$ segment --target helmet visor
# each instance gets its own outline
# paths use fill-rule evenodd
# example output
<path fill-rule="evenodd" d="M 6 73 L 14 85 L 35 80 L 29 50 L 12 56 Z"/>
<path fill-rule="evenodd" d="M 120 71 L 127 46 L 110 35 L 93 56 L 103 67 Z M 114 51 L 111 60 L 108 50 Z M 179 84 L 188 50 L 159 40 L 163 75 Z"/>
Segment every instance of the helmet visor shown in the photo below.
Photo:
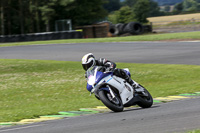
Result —
<path fill-rule="evenodd" d="M 94 62 L 95 61 L 92 61 L 87 64 L 82 64 L 84 70 L 86 71 L 91 67 L 93 66 Z"/>

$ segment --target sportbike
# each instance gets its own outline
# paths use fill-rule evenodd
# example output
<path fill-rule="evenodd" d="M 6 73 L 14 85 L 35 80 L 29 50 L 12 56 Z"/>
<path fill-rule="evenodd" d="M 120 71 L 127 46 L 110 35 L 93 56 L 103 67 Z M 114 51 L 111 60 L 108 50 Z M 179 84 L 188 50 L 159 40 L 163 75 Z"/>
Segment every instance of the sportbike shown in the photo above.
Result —
<path fill-rule="evenodd" d="M 99 66 L 95 66 L 87 70 L 86 74 L 87 78 L 87 90 L 91 92 L 91 94 L 94 93 L 97 99 L 101 100 L 103 104 L 111 110 L 115 112 L 120 112 L 124 110 L 124 107 L 129 107 L 135 105 L 137 105 L 143 108 L 147 108 L 151 107 L 153 103 L 153 99 L 151 95 L 142 85 L 138 84 L 137 83 L 137 87 L 132 87 L 125 79 L 118 77 L 113 74 L 113 71 L 106 71 L 105 73 L 105 67 Z M 131 77 L 130 73 L 128 69 L 124 69 L 125 72 Z"/>

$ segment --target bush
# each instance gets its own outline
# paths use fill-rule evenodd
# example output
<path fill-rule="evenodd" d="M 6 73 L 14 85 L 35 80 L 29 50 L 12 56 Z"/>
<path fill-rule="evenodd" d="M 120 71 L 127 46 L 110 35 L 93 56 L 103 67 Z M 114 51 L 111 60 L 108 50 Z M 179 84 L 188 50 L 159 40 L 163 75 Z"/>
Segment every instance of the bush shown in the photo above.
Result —
<path fill-rule="evenodd" d="M 113 13 L 112 13 L 108 16 L 109 22 L 110 20 L 113 24 L 122 23 L 128 23 L 132 21 L 135 21 L 135 16 L 132 10 L 129 6 L 124 6 L 119 9 L 121 10 L 116 11 Z"/>

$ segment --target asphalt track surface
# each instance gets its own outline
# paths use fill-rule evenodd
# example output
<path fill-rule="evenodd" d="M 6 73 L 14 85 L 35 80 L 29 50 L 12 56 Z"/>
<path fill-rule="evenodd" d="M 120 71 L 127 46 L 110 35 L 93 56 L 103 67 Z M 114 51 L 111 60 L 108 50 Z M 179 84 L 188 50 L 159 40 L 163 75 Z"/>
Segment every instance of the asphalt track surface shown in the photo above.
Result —
<path fill-rule="evenodd" d="M 153 105 L 153 107 L 148 109 L 134 108 L 126 110 L 123 112 L 117 113 L 109 112 L 92 115 L 69 118 L 38 123 L 19 126 L 15 126 L 7 128 L 1 128 L 0 133 L 95 133 L 146 133 L 175 133 L 200 128 L 200 97 L 190 99 L 158 104 Z M 84 44 L 66 44 L 48 45 L 28 46 L 6 47 L 0 47 L 0 59 L 31 59 L 54 60 L 63 60 L 80 61 L 82 56 L 86 53 L 93 52 L 98 57 L 105 57 L 113 61 L 118 62 L 150 63 L 173 64 L 185 64 L 200 65 L 200 42 L 135 42 L 131 43 L 106 43 Z"/>
<path fill-rule="evenodd" d="M 76 61 L 81 61 L 82 56 L 87 53 L 92 52 L 97 58 L 102 57 L 107 58 L 115 62 L 121 62 L 144 63 L 150 63 L 173 64 L 189 64 L 200 65 L 200 42 L 130 42 L 122 43 L 99 43 L 77 44 L 68 44 L 46 45 L 23 46 L 11 47 L 0 47 L 0 59 L 4 58 L 7 59 L 30 59 L 53 60 Z"/>

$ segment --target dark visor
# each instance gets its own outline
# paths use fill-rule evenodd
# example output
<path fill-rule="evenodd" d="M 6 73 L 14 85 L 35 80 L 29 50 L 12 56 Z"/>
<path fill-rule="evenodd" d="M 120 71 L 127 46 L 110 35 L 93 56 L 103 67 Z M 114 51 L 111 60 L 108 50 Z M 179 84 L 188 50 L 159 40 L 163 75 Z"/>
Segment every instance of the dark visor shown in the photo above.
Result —
<path fill-rule="evenodd" d="M 83 67 L 86 72 L 93 64 L 93 61 L 92 61 L 88 64 L 82 64 Z"/>

